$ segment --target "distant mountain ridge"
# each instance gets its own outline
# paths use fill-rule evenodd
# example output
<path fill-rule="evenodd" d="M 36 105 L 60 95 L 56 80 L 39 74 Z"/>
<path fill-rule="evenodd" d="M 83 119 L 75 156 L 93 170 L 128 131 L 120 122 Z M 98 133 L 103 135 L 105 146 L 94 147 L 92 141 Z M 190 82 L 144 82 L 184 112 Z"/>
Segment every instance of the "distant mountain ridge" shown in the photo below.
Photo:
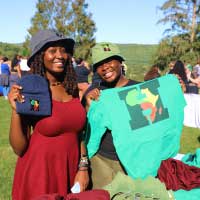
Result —
<path fill-rule="evenodd" d="M 13 43 L 8 43 L 0 42 L 0 55 L 2 56 L 6 56 L 10 59 L 12 59 L 15 54 L 19 52 L 23 52 L 22 45 L 22 43 L 15 44 Z"/>

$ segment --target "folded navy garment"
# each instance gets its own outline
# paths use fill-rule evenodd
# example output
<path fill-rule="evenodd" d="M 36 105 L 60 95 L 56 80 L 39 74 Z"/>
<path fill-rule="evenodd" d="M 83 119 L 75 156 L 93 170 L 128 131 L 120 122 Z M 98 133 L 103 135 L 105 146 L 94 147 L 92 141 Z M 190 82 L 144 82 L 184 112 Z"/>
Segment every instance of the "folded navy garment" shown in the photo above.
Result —
<path fill-rule="evenodd" d="M 27 115 L 43 116 L 47 116 L 51 115 L 51 101 L 48 83 L 46 79 L 43 77 L 39 75 L 26 75 L 28 76 L 23 76 L 18 82 L 17 84 L 23 87 L 21 93 L 24 97 L 25 102 L 21 103 L 17 101 L 16 102 L 16 109 L 17 113 Z"/>

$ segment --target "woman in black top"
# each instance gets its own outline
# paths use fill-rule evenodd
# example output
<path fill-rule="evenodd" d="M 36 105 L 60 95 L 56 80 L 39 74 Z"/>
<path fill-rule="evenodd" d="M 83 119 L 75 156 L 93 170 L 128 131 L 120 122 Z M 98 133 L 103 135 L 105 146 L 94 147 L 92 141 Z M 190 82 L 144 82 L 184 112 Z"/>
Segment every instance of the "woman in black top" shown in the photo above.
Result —
<path fill-rule="evenodd" d="M 88 111 L 91 101 L 98 100 L 100 95 L 100 91 L 105 89 L 119 87 L 123 87 L 139 83 L 136 81 L 130 80 L 126 78 L 122 72 L 122 62 L 124 59 L 119 53 L 118 47 L 111 43 L 104 45 L 104 43 L 99 43 L 92 49 L 93 69 L 94 73 L 97 73 L 101 79 L 97 82 L 93 83 L 88 89 L 85 94 L 82 101 Z M 101 141 L 100 147 L 97 153 L 92 157 L 91 162 L 92 187 L 97 189 L 102 187 L 110 183 L 113 179 L 119 170 L 120 171 L 126 174 L 126 173 L 122 166 L 120 162 L 114 145 L 111 131 L 107 129 Z"/>

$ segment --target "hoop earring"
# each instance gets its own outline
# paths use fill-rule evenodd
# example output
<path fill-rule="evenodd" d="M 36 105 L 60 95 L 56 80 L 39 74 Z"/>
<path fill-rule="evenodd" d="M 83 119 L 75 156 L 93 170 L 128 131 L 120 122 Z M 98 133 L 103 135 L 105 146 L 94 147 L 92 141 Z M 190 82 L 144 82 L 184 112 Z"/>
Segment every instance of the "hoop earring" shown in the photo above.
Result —
<path fill-rule="evenodd" d="M 122 75 L 126 76 L 125 75 L 124 65 L 121 65 L 121 75 Z"/>

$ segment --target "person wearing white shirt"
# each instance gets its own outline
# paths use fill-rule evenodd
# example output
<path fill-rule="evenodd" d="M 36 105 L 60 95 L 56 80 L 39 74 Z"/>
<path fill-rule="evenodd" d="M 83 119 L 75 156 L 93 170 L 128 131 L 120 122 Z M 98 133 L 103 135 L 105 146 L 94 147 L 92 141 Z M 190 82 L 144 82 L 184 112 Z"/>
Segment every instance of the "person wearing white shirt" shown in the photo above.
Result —
<path fill-rule="evenodd" d="M 20 67 L 22 76 L 29 74 L 30 69 L 27 64 L 27 57 L 22 57 L 20 61 Z"/>

